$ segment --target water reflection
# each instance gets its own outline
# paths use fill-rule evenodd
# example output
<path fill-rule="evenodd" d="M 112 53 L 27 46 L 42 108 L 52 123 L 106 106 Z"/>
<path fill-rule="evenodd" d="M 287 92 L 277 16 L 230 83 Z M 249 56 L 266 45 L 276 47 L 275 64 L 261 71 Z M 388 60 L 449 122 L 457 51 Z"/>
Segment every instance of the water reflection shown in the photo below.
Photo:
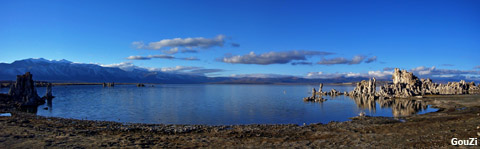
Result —
<path fill-rule="evenodd" d="M 322 96 L 328 101 L 321 103 L 303 102 L 299 99 L 311 95 L 312 85 L 238 85 L 182 84 L 166 84 L 142 88 L 131 85 L 117 85 L 113 88 L 104 88 L 100 86 L 87 85 L 77 86 L 54 86 L 52 90 L 56 97 L 53 102 L 49 102 L 36 108 L 28 110 L 42 116 L 81 119 L 141 123 L 225 125 L 240 124 L 280 124 L 327 123 L 331 121 L 346 121 L 362 112 L 372 116 L 380 116 L 391 117 L 401 115 L 409 112 L 399 112 L 398 107 L 406 108 L 409 104 L 399 104 L 392 101 L 353 100 L 346 96 Z M 353 90 L 354 86 L 324 86 L 325 91 L 334 88 L 341 92 Z M 415 114 L 426 113 L 436 111 L 436 109 L 429 108 Z M 39 95 L 45 94 L 46 88 L 36 88 Z M 8 92 L 8 89 L 0 89 L 1 93 Z"/>
<path fill-rule="evenodd" d="M 47 105 L 49 112 L 52 112 L 52 106 L 53 108 L 52 104 L 52 100 L 47 100 Z"/>
<path fill-rule="evenodd" d="M 356 97 L 352 97 L 352 98 L 355 102 L 359 108 L 368 110 L 371 112 L 375 112 L 377 107 L 376 105 L 377 103 L 379 104 L 381 108 L 391 108 L 392 110 L 392 115 L 395 117 L 409 116 L 428 109 L 428 105 L 425 101 L 410 99 L 376 99 L 368 98 Z"/>

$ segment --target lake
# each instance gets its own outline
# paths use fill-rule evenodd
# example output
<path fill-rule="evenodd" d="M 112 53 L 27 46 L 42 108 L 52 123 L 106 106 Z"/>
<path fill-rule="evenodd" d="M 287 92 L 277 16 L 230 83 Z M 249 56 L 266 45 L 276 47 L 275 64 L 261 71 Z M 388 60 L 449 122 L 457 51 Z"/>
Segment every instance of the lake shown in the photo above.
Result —
<path fill-rule="evenodd" d="M 394 117 L 433 112 L 438 109 L 431 108 L 423 102 L 416 102 L 408 101 L 402 102 L 395 100 L 371 101 L 340 96 L 335 97 L 323 96 L 328 100 L 322 103 L 304 102 L 303 97 L 310 96 L 312 87 L 318 88 L 318 86 L 310 85 L 249 85 L 215 84 L 165 84 L 143 87 L 137 87 L 133 85 L 118 85 L 108 88 L 96 85 L 54 86 L 53 91 L 54 98 L 52 103 L 39 106 L 37 111 L 38 115 L 50 117 L 58 117 L 80 119 L 113 121 L 129 123 L 193 124 L 221 125 L 240 124 L 292 124 L 327 123 L 331 121 L 348 121 L 350 117 L 358 116 L 361 111 L 371 116 L 379 116 Z M 341 92 L 353 90 L 354 86 L 332 86 L 326 85 L 322 90 L 327 91 L 333 88 Z M 40 96 L 44 96 L 46 88 L 38 86 L 37 90 Z M 6 93 L 9 89 L 1 88 L 0 92 Z M 43 109 L 48 106 L 48 110 Z"/>

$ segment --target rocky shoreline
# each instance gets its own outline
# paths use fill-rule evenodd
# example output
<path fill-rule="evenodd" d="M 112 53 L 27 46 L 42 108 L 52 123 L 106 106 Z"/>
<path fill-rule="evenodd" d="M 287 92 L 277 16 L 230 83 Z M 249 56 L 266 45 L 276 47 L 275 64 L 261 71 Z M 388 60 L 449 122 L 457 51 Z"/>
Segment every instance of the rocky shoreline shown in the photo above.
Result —
<path fill-rule="evenodd" d="M 315 147 L 337 148 L 342 147 L 358 147 L 365 148 L 374 147 L 413 148 L 436 147 L 450 147 L 450 141 L 452 137 L 467 139 L 467 138 L 478 137 L 476 128 L 480 123 L 480 96 L 471 96 L 455 95 L 447 98 L 428 97 L 423 99 L 429 104 L 441 109 L 440 111 L 426 114 L 403 117 L 399 119 L 384 117 L 356 117 L 346 122 L 331 122 L 327 124 L 312 124 L 301 126 L 293 124 L 289 125 L 232 125 L 222 126 L 188 125 L 138 124 L 125 124 L 116 122 L 81 120 L 36 116 L 32 114 L 4 108 L 0 109 L 1 113 L 8 112 L 13 114 L 8 117 L 0 117 L 0 147 L 6 148 L 57 147 L 66 148 L 131 147 L 173 147 L 188 148 L 205 147 L 220 148 L 233 147 L 268 148 Z"/>

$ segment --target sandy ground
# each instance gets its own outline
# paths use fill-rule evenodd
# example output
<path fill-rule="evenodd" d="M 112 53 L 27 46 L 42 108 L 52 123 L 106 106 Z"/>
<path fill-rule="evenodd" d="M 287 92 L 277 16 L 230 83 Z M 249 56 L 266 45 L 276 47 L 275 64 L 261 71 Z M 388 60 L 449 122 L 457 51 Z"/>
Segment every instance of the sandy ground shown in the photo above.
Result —
<path fill-rule="evenodd" d="M 326 124 L 313 124 L 304 126 L 292 125 L 243 125 L 221 126 L 188 125 L 134 124 L 127 125 L 113 122 L 78 120 L 58 118 L 48 118 L 22 112 L 16 112 L 11 109 L 0 106 L 0 112 L 12 112 L 12 117 L 0 117 L 0 148 L 36 148 L 40 147 L 81 148 L 116 147 L 151 147 L 155 148 L 166 147 L 195 148 L 199 147 L 220 148 L 269 148 L 316 147 L 337 148 L 342 147 L 359 148 L 421 148 L 456 147 L 449 144 L 452 138 L 465 139 L 474 137 L 478 138 L 477 132 L 480 132 L 477 128 L 480 124 L 480 95 L 463 95 L 461 96 L 448 96 L 430 97 L 422 99 L 436 107 L 441 108 L 441 111 L 420 115 L 416 115 L 397 119 L 381 117 L 358 117 L 346 122 L 333 122 Z M 480 148 L 478 145 L 469 147 Z"/>

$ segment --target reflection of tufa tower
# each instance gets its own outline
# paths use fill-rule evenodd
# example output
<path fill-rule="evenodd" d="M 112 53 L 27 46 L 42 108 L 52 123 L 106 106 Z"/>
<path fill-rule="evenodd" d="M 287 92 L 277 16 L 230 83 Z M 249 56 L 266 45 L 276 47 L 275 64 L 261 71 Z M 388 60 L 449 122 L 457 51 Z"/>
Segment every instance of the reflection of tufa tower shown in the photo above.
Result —
<path fill-rule="evenodd" d="M 409 116 L 415 114 L 420 111 L 428 108 L 428 105 L 423 101 L 414 100 L 402 99 L 385 99 L 377 100 L 372 98 L 356 97 L 352 97 L 352 98 L 360 109 L 367 109 L 372 112 L 376 112 L 376 103 L 377 101 L 381 108 L 390 108 L 392 109 L 392 113 L 394 117 Z"/>

